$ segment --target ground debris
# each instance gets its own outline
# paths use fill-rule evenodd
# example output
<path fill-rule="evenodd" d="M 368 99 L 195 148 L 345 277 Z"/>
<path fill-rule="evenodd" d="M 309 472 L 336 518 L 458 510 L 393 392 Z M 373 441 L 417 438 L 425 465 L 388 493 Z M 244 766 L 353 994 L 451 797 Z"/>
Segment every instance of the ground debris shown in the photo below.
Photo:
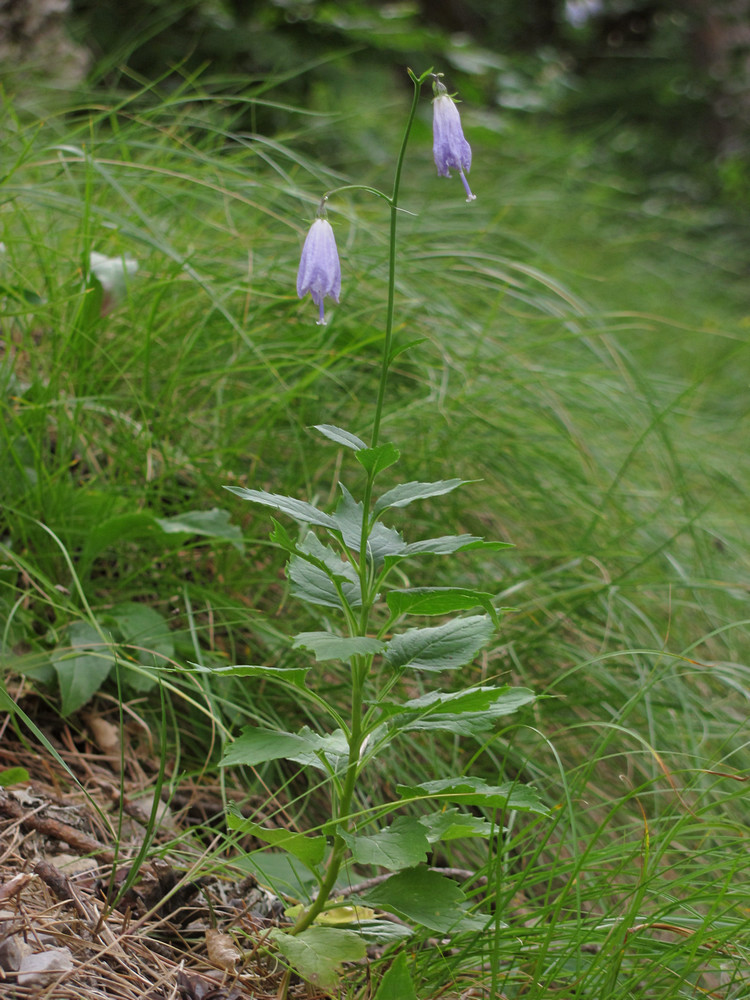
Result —
<path fill-rule="evenodd" d="M 61 948 L 52 948 L 39 952 L 24 955 L 21 960 L 17 972 L 17 982 L 19 986 L 36 985 L 46 985 L 56 974 L 69 971 L 74 968 L 73 958 L 69 948 L 63 947 Z"/>
<path fill-rule="evenodd" d="M 121 769 L 113 769 L 106 757 L 94 758 L 87 747 L 79 760 L 72 740 L 56 743 L 69 771 L 49 757 L 22 745 L 6 728 L 0 752 L 0 764 L 23 765 L 30 779 L 0 790 L 0 997 L 4 1000 L 34 1000 L 42 994 L 58 1000 L 272 1000 L 284 972 L 257 947 L 283 908 L 279 900 L 239 875 L 204 876 L 200 862 L 206 853 L 206 842 L 195 835 L 189 784 L 176 814 L 179 854 L 174 858 L 168 849 L 174 833 L 155 830 L 152 845 L 138 864 L 144 831 L 136 824 L 118 829 L 118 809 L 127 798 L 154 794 L 148 774 L 125 758 Z M 214 805 L 220 799 L 216 789 L 196 789 L 194 799 Z M 212 824 L 203 826 L 209 841 L 216 836 Z M 71 780 L 71 772 L 80 776 L 79 784 Z M 132 775 L 143 776 L 140 788 Z"/>

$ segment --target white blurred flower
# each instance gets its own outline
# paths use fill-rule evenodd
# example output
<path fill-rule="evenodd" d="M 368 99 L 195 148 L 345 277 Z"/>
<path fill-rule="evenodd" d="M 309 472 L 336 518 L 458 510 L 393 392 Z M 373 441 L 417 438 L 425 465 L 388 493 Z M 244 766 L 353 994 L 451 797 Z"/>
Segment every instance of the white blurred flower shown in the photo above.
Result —
<path fill-rule="evenodd" d="M 102 307 L 102 316 L 109 312 L 113 305 L 124 295 L 128 278 L 138 271 L 139 263 L 126 254 L 120 257 L 110 257 L 92 250 L 89 257 L 90 273 L 98 280 L 102 287 L 103 292 Z"/>

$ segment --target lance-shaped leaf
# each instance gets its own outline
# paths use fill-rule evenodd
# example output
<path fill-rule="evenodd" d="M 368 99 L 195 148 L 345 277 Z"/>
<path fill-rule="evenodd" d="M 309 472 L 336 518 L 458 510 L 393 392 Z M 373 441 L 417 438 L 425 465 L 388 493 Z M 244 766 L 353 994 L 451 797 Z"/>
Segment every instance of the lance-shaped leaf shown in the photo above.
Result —
<path fill-rule="evenodd" d="M 318 424 L 313 427 L 330 440 L 356 451 L 367 449 L 365 442 L 355 435 L 345 430 L 334 425 L 326 424 Z"/>
<path fill-rule="evenodd" d="M 349 661 L 355 656 L 381 653 L 384 648 L 384 643 L 377 639 L 369 637 L 346 637 L 323 631 L 298 633 L 293 639 L 293 648 L 303 648 L 311 650 L 318 661 L 337 660 Z"/>
<path fill-rule="evenodd" d="M 405 544 L 400 550 L 392 554 L 386 554 L 384 561 L 388 570 L 403 560 L 415 556 L 424 555 L 448 555 L 456 552 L 472 550 L 492 551 L 513 546 L 508 543 L 486 541 L 480 537 L 469 535 L 446 535 Z"/>
<path fill-rule="evenodd" d="M 230 811 L 227 816 L 227 825 L 229 829 L 252 836 L 273 846 L 280 847 L 298 859 L 313 872 L 317 872 L 325 856 L 327 845 L 325 836 L 310 837 L 284 828 L 267 828 Z"/>
<path fill-rule="evenodd" d="M 361 591 L 359 578 L 353 565 L 345 561 L 334 551 L 321 543 L 313 533 L 309 532 L 298 550 L 300 554 L 292 557 L 288 565 L 288 574 L 292 585 L 291 589 L 293 594 L 301 599 L 313 604 L 342 609 L 343 604 L 334 580 L 338 582 L 345 599 L 351 608 L 361 605 Z"/>
<path fill-rule="evenodd" d="M 486 687 L 476 687 L 453 693 L 434 691 L 402 704 L 397 714 L 390 716 L 388 722 L 391 727 L 402 731 L 425 730 L 446 730 L 461 735 L 471 735 L 491 729 L 500 718 L 535 700 L 534 692 L 525 688 L 512 688 L 507 686 L 502 688 Z"/>
<path fill-rule="evenodd" d="M 495 620 L 497 616 L 490 593 L 477 591 L 472 589 L 456 587 L 433 587 L 429 588 L 411 588 L 407 590 L 392 590 L 385 596 L 392 616 L 398 616 L 406 614 L 427 616 L 442 615 L 458 611 L 468 610 L 480 606 Z"/>
<path fill-rule="evenodd" d="M 304 501 L 288 496 L 234 486 L 225 486 L 224 488 L 244 499 L 282 511 L 298 521 L 334 529 L 335 525 L 331 516 Z"/>
<path fill-rule="evenodd" d="M 200 535 L 227 540 L 241 553 L 244 548 L 241 529 L 237 526 L 230 523 L 230 515 L 228 511 L 216 507 L 208 510 L 188 511 L 176 516 L 156 520 L 165 533 L 183 533 Z"/>
<path fill-rule="evenodd" d="M 355 931 L 331 927 L 313 926 L 293 936 L 278 929 L 271 930 L 269 936 L 296 971 L 306 980 L 322 990 L 330 991 L 336 988 L 343 963 L 357 961 L 364 958 L 366 954 L 366 946 L 364 941 Z"/>
<path fill-rule="evenodd" d="M 323 748 L 325 744 L 324 738 L 314 733 L 305 727 L 300 732 L 295 734 L 277 730 L 272 730 L 249 726 L 244 728 L 240 736 L 228 747 L 222 762 L 222 766 L 236 765 L 255 766 L 268 761 L 284 758 L 297 761 L 300 755 L 310 755 Z"/>
<path fill-rule="evenodd" d="M 404 800 L 423 798 L 454 802 L 465 805 L 475 805 L 495 809 L 510 809 L 538 813 L 544 815 L 550 811 L 540 801 L 538 795 L 534 789 L 516 782 L 509 782 L 499 786 L 491 786 L 481 779 L 473 777 L 464 777 L 433 780 L 412 786 L 398 785 L 398 791 Z"/>
<path fill-rule="evenodd" d="M 406 953 L 401 951 L 383 977 L 376 993 L 374 1000 L 418 1000 L 408 968 Z"/>
<path fill-rule="evenodd" d="M 393 667 L 399 669 L 407 668 L 436 671 L 464 666 L 486 645 L 495 630 L 492 621 L 486 615 L 455 619 L 436 627 L 409 630 L 396 636 L 388 643 L 384 654 L 387 662 Z"/>
<path fill-rule="evenodd" d="M 347 766 L 349 755 L 349 746 L 344 733 L 339 728 L 327 735 L 320 738 L 321 742 L 319 747 L 315 750 L 303 750 L 290 759 L 301 764 L 312 766 L 325 771 L 341 772 Z M 307 732 L 307 726 L 301 732 Z"/>
<path fill-rule="evenodd" d="M 332 516 L 345 544 L 355 552 L 360 552 L 363 517 L 363 504 L 355 500 L 343 484 L 339 484 L 343 494 L 335 512 Z M 366 543 L 368 556 L 376 566 L 382 565 L 384 557 L 402 552 L 406 545 L 399 532 L 376 521 L 370 528 Z"/>
<path fill-rule="evenodd" d="M 410 817 L 398 817 L 390 827 L 370 835 L 357 835 L 340 832 L 350 850 L 354 861 L 359 864 L 380 866 L 392 871 L 414 866 L 426 860 L 429 845 L 425 829 L 417 819 Z"/>
<path fill-rule="evenodd" d="M 86 622 L 73 622 L 69 628 L 69 646 L 53 650 L 50 657 L 57 675 L 62 698 L 61 711 L 64 716 L 78 710 L 101 686 L 115 663 L 115 658 L 109 651 L 109 647 L 97 630 Z"/>
<path fill-rule="evenodd" d="M 286 668 L 261 665 L 237 665 L 213 667 L 190 663 L 190 667 L 196 672 L 210 674 L 214 677 L 233 676 L 260 677 L 271 680 L 287 683 L 299 688 L 305 688 L 306 675 L 310 667 L 306 666 Z"/>
<path fill-rule="evenodd" d="M 368 944 L 379 945 L 397 944 L 412 936 L 414 932 L 411 928 L 402 923 L 397 924 L 387 919 L 383 919 L 363 920 L 357 922 L 357 932 Z"/>
<path fill-rule="evenodd" d="M 319 876 L 304 865 L 292 853 L 285 851 L 272 851 L 264 848 L 249 854 L 240 852 L 233 862 L 235 867 L 253 876 L 259 884 L 272 890 L 276 896 L 309 901 L 312 895 L 313 885 L 319 881 Z"/>
<path fill-rule="evenodd" d="M 449 493 L 469 481 L 458 479 L 451 479 L 442 481 L 430 482 L 412 482 L 401 484 L 386 492 L 376 501 L 373 511 L 376 515 L 386 509 L 394 507 L 403 507 L 415 501 Z"/>
<path fill-rule="evenodd" d="M 491 823 L 484 818 L 459 811 L 457 807 L 443 808 L 438 812 L 430 815 L 420 817 L 419 821 L 426 831 L 427 838 L 430 844 L 457 839 L 482 837 L 487 838 L 494 834 L 502 832 L 499 826 Z"/>
<path fill-rule="evenodd" d="M 363 894 L 362 898 L 369 904 L 384 909 L 436 931 L 449 931 L 460 926 L 460 930 L 481 929 L 486 925 L 488 917 L 475 918 L 468 915 L 462 904 L 466 901 L 465 894 L 455 882 L 423 866 L 419 865 L 397 873 L 383 883 Z"/>
<path fill-rule="evenodd" d="M 272 517 L 271 520 L 273 529 L 269 537 L 272 542 L 278 545 L 283 549 L 291 553 L 297 553 L 297 540 L 292 538 L 284 525 Z"/>
<path fill-rule="evenodd" d="M 504 548 L 513 547 L 510 543 L 506 543 L 495 541 L 485 541 L 482 537 L 465 534 L 460 535 L 445 535 L 409 543 L 405 547 L 402 554 L 406 556 L 421 554 L 436 554 L 440 555 L 473 549 L 481 549 L 487 551 L 492 551 Z"/>

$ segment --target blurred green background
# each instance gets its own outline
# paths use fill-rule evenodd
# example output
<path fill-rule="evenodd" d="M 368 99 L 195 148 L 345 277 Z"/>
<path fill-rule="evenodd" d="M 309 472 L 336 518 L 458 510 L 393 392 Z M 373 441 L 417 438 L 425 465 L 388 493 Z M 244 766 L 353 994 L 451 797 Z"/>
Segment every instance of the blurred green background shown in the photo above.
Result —
<path fill-rule="evenodd" d="M 4 5 L 3 78 L 13 90 L 29 79 L 33 63 L 51 80 L 77 77 L 99 87 L 137 87 L 141 81 L 160 79 L 167 88 L 195 74 L 223 78 L 230 90 L 273 80 L 292 101 L 329 110 L 334 99 L 354 108 L 367 93 L 382 91 L 384 73 L 406 88 L 402 66 L 440 64 L 464 99 L 491 111 L 554 118 L 574 130 L 605 129 L 609 150 L 637 171 L 674 175 L 668 181 L 681 194 L 707 197 L 705 186 L 743 204 L 749 187 L 745 156 L 748 131 L 748 31 L 750 4 L 745 0 L 693 0 L 689 2 L 634 0 L 402 0 L 393 3 L 312 0 L 81 0 L 12 0 Z M 48 57 L 55 32 L 70 40 L 69 59 Z M 277 127 L 284 115 L 279 107 L 264 120 L 252 121 L 259 130 Z M 15 61 L 23 80 L 13 82 Z"/>

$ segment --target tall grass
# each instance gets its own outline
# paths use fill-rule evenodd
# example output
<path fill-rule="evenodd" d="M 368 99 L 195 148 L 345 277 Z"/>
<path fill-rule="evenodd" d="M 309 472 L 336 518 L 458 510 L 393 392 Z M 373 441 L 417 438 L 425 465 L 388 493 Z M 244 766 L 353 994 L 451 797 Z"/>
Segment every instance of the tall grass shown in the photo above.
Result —
<path fill-rule="evenodd" d="M 512 816 L 495 817 L 503 830 L 491 859 L 461 841 L 449 859 L 488 877 L 481 891 L 497 912 L 496 938 L 412 956 L 421 996 L 459 995 L 473 983 L 490 983 L 498 997 L 653 998 L 747 995 L 750 924 L 746 902 L 747 654 L 747 342 L 737 240 L 718 229 L 716 209 L 669 198 L 618 177 L 595 143 L 522 124 L 476 131 L 472 186 L 480 197 L 470 210 L 432 174 L 427 123 L 421 123 L 405 173 L 403 236 L 397 287 L 399 355 L 383 430 L 402 449 L 404 477 L 439 479 L 445 468 L 475 482 L 451 512 L 451 526 L 516 543 L 495 562 L 465 560 L 465 576 L 512 607 L 497 645 L 475 671 L 535 687 L 541 698 L 521 721 L 479 746 L 415 742 L 409 756 L 382 763 L 383 786 L 460 762 L 469 772 L 531 779 L 554 808 L 553 819 L 525 825 Z M 386 229 L 379 205 L 341 198 L 330 205 L 343 260 L 343 299 L 326 328 L 293 293 L 299 248 L 320 192 L 347 177 L 345 123 L 273 100 L 269 90 L 243 97 L 193 82 L 168 94 L 158 85 L 112 101 L 84 102 L 39 120 L 9 98 L 4 108 L 9 170 L 1 189 L 3 326 L 2 393 L 2 643 L 6 671 L 26 673 L 55 701 L 50 651 L 66 643 L 71 621 L 103 622 L 120 602 L 146 603 L 170 623 L 174 651 L 153 660 L 183 697 L 186 767 L 248 717 L 285 726 L 298 708 L 267 690 L 184 680 L 184 663 L 290 662 L 274 616 L 289 616 L 279 555 L 268 541 L 265 518 L 227 499 L 222 483 L 244 484 L 327 501 L 342 458 L 308 434 L 310 424 L 329 421 L 363 434 L 372 416 L 382 322 Z M 127 518 L 143 511 L 160 518 L 220 506 L 243 531 L 243 553 L 225 539 L 166 533 Z M 87 276 L 90 251 L 139 261 L 124 299 L 104 317 Z M 383 147 L 397 142 L 387 123 L 406 96 L 380 93 Z M 414 538 L 438 516 L 427 503 L 401 525 Z M 96 553 L 85 555 L 93 524 L 114 526 Z M 381 165 L 374 159 L 355 180 L 376 183 Z M 274 123 L 274 134 L 250 130 L 253 120 Z M 336 150 L 336 172 L 324 163 L 327 146 Z M 268 767 L 266 785 L 290 779 Z M 335 699 L 336 679 L 320 680 Z M 362 142 L 351 151 L 362 170 Z"/>

